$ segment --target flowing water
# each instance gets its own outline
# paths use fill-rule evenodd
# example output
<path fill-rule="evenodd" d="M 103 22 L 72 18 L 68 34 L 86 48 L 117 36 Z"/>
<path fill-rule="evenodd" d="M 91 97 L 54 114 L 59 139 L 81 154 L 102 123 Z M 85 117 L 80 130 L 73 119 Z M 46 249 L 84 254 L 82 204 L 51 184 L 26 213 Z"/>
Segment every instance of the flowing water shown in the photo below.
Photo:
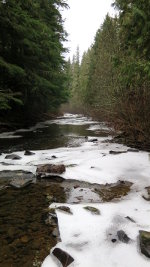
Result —
<path fill-rule="evenodd" d="M 54 197 L 55 202 L 65 202 L 65 193 L 63 187 L 56 183 L 50 184 L 47 182 L 41 182 L 39 181 L 24 188 L 15 188 L 7 186 L 0 190 L 0 267 L 25 267 L 40 266 L 45 257 L 48 255 L 50 250 L 57 242 L 56 238 L 52 233 L 54 227 L 47 223 L 47 216 L 48 218 L 47 208 L 52 202 Z M 14 151 L 35 150 L 45 150 L 62 147 L 77 147 L 84 142 L 86 137 L 92 135 L 93 137 L 110 135 L 108 129 L 101 125 L 102 130 L 97 132 L 93 132 L 89 129 L 90 125 L 96 125 L 97 123 L 81 116 L 71 116 L 68 114 L 65 119 L 60 117 L 58 121 L 51 121 L 39 124 L 29 129 L 21 129 L 15 132 L 5 133 L 0 134 L 0 144 L 1 152 L 9 153 Z M 0 185 L 3 185 L 4 182 L 2 178 L 0 180 Z"/>

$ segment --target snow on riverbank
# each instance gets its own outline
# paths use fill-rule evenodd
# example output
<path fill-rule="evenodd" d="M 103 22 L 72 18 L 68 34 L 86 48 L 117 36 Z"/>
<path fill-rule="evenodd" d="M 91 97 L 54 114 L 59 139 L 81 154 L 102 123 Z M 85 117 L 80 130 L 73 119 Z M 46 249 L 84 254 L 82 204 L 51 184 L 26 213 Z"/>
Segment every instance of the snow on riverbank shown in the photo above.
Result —
<path fill-rule="evenodd" d="M 87 204 L 67 205 L 72 211 L 74 215 L 69 215 L 57 210 L 61 240 L 63 240 L 55 246 L 67 251 L 75 260 L 69 267 L 120 267 L 146 267 L 150 265 L 150 260 L 140 253 L 139 243 L 138 238 L 139 230 L 150 231 L 150 225 L 149 221 L 150 213 L 150 207 L 148 202 L 142 198 L 142 194 L 146 194 L 145 186 L 150 186 L 150 162 L 149 153 L 140 151 L 138 152 L 128 151 L 129 148 L 123 145 L 108 142 L 113 137 L 98 137 L 96 141 L 92 142 L 92 131 L 103 129 L 110 130 L 103 123 L 98 126 L 98 122 L 94 122 L 90 119 L 81 116 L 66 114 L 64 117 L 53 121 L 47 122 L 45 124 L 53 123 L 60 124 L 87 125 L 87 129 L 91 129 L 91 136 L 84 139 L 80 146 L 76 147 L 64 147 L 55 149 L 35 151 L 35 155 L 29 156 L 25 156 L 23 151 L 15 152 L 22 159 L 16 160 L 5 159 L 6 154 L 0 155 L 0 170 L 26 170 L 35 173 L 37 165 L 49 163 L 56 164 L 64 164 L 66 167 L 66 172 L 61 176 L 67 179 L 75 179 L 99 184 L 112 183 L 122 180 L 132 182 L 131 192 L 125 197 L 118 201 L 114 201 L 109 203 L 91 204 L 89 205 L 100 209 L 101 215 L 94 215 L 82 208 Z M 49 255 L 45 260 L 42 267 L 56 267 L 60 266 L 53 256 Z M 131 240 L 128 244 L 118 241 L 116 233 L 120 230 L 124 230 Z M 110 153 L 110 151 L 126 152 L 121 154 Z M 135 222 L 130 221 L 126 217 L 132 218 Z M 54 203 L 52 207 L 60 205 Z M 116 239 L 116 243 L 111 241 Z M 55 160 L 52 156 L 56 156 Z"/>
<path fill-rule="evenodd" d="M 90 205 L 99 209 L 102 215 L 92 215 L 82 207 L 86 206 L 81 204 L 77 205 L 66 205 L 71 208 L 73 215 L 68 215 L 58 211 L 57 212 L 59 224 L 60 234 L 62 241 L 55 246 L 58 247 L 70 254 L 75 260 L 69 267 L 98 267 L 102 266 L 109 267 L 134 267 L 132 266 L 141 267 L 148 267 L 150 263 L 148 259 L 140 253 L 137 239 L 139 231 L 142 229 L 150 231 L 149 218 L 150 210 L 149 203 L 144 201 L 138 196 L 136 196 L 131 199 L 122 201 L 115 203 L 94 204 Z M 41 267 L 55 267 L 59 266 L 57 260 L 54 260 L 53 256 L 48 256 Z M 129 236 L 130 240 L 128 244 L 122 242 L 117 239 L 117 231 L 122 230 Z M 131 222 L 125 217 L 130 216 L 135 220 L 135 223 Z M 115 244 L 111 241 L 116 239 Z M 52 207 L 59 206 L 57 205 L 52 205 Z"/>
<path fill-rule="evenodd" d="M 57 164 L 66 164 L 66 172 L 61 176 L 67 179 L 72 179 L 81 180 L 93 183 L 98 183 L 100 184 L 117 182 L 119 180 L 126 180 L 132 182 L 136 185 L 137 190 L 149 185 L 150 162 L 149 158 L 149 154 L 146 152 L 132 152 L 122 153 L 117 155 L 113 155 L 108 152 L 113 151 L 127 151 L 128 148 L 122 145 L 115 144 L 107 142 L 103 143 L 106 139 L 100 137 L 96 143 L 86 141 L 79 147 L 74 147 L 60 148 L 48 150 L 34 151 L 36 155 L 30 156 L 25 156 L 23 151 L 16 152 L 15 154 L 19 155 L 22 159 L 18 160 L 5 159 L 6 154 L 2 154 L 0 157 L 0 170 L 23 170 L 30 171 L 35 173 L 37 164 L 42 164 L 50 163 Z M 56 157 L 54 160 L 52 157 L 54 154 Z"/>

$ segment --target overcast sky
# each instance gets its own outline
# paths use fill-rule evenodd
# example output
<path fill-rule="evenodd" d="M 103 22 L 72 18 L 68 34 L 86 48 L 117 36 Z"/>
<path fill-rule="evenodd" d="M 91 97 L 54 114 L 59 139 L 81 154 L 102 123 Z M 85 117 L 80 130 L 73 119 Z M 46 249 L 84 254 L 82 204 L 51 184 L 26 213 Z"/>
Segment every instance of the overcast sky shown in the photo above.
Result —
<path fill-rule="evenodd" d="M 63 18 L 65 18 L 65 23 L 64 25 L 67 32 L 69 33 L 67 47 L 69 47 L 70 51 L 69 55 L 72 59 L 72 55 L 76 52 L 76 48 L 79 44 L 81 54 L 89 48 L 93 41 L 97 30 L 103 22 L 106 14 L 108 13 L 112 16 L 114 14 L 114 10 L 111 6 L 112 0 L 68 0 L 67 2 L 70 7 L 70 9 L 64 11 L 63 14 Z"/>

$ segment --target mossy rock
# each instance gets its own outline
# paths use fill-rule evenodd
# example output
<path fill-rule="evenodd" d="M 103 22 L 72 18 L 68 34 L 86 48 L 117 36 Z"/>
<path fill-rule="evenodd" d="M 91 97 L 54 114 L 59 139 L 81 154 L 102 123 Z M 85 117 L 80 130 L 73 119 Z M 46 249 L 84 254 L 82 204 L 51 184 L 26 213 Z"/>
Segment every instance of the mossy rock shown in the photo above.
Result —
<path fill-rule="evenodd" d="M 142 253 L 147 257 L 150 258 L 150 232 L 144 231 L 139 231 L 140 248 Z"/>
<path fill-rule="evenodd" d="M 93 214 L 98 215 L 100 215 L 100 213 L 99 209 L 95 208 L 96 207 L 87 206 L 83 208 L 88 211 L 89 211 Z"/>
<path fill-rule="evenodd" d="M 61 206 L 57 207 L 57 209 L 64 212 L 69 214 L 73 214 L 70 208 L 66 206 Z"/>

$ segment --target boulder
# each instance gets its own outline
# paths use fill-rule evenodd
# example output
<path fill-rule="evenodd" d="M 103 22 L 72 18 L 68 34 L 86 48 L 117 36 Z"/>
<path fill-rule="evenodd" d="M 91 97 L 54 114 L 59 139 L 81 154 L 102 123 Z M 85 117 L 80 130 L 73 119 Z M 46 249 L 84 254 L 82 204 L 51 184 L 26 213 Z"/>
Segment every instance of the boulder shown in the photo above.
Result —
<path fill-rule="evenodd" d="M 68 266 L 74 261 L 73 257 L 72 257 L 66 252 L 59 248 L 55 248 L 52 253 L 61 263 L 63 267 L 67 267 Z"/>
<path fill-rule="evenodd" d="M 128 242 L 129 244 L 130 239 L 127 235 L 123 230 L 119 230 L 118 232 L 117 230 L 117 234 L 119 241 L 120 241 L 127 244 Z"/>
<path fill-rule="evenodd" d="M 21 159 L 21 157 L 15 154 L 8 154 L 10 155 L 6 155 L 5 158 L 6 159 L 19 160 Z"/>
<path fill-rule="evenodd" d="M 59 176 L 59 174 L 61 174 L 65 172 L 65 170 L 66 170 L 64 165 L 62 163 L 62 165 L 46 164 L 44 165 L 38 165 L 37 167 L 36 174 L 38 178 L 41 178 L 51 176 Z"/>
<path fill-rule="evenodd" d="M 150 232 L 144 231 L 140 230 L 142 231 L 139 231 L 139 235 L 140 245 L 141 253 L 143 253 L 146 257 L 150 258 Z"/>
<path fill-rule="evenodd" d="M 24 155 L 28 156 L 35 155 L 35 153 L 28 150 L 26 150 L 24 154 Z"/>

